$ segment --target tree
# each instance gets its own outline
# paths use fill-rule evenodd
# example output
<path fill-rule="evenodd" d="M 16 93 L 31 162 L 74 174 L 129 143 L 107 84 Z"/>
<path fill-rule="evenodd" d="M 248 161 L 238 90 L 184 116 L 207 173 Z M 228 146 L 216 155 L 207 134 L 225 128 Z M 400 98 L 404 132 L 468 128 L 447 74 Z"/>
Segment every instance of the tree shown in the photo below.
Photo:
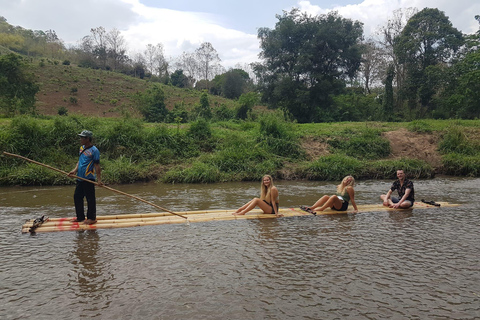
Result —
<path fill-rule="evenodd" d="M 383 102 L 383 108 L 385 119 L 390 120 L 392 119 L 394 110 L 394 101 L 393 82 L 395 75 L 395 68 L 393 64 L 392 64 L 388 67 L 387 72 L 387 74 L 385 82 L 385 96 Z"/>
<path fill-rule="evenodd" d="M 50 55 L 53 58 L 57 58 L 61 56 L 61 55 L 64 51 L 65 47 L 63 43 L 58 37 L 55 31 L 50 29 L 45 32 L 45 44 L 46 50 Z"/>
<path fill-rule="evenodd" d="M 330 120 L 332 102 L 331 95 L 340 93 L 345 88 L 345 79 L 354 77 L 360 66 L 361 58 L 361 48 L 359 42 L 362 38 L 363 28 L 361 23 L 340 17 L 336 12 L 318 16 L 310 16 L 305 13 L 300 13 L 298 9 L 294 9 L 289 12 L 285 12 L 282 16 L 277 15 L 278 22 L 273 30 L 266 28 L 260 28 L 258 34 L 261 44 L 261 51 L 260 56 L 264 62 L 255 65 L 255 69 L 264 100 L 270 107 L 279 107 L 288 111 L 300 122 L 323 121 Z"/>
<path fill-rule="evenodd" d="M 222 73 L 223 67 L 218 63 L 222 61 L 221 60 L 218 55 L 217 51 L 215 50 L 210 42 L 203 42 L 199 48 L 195 50 L 195 55 L 197 60 L 199 71 L 200 76 L 201 74 L 201 79 L 207 80 L 211 80 L 217 74 Z"/>
<path fill-rule="evenodd" d="M 158 84 L 154 84 L 154 85 L 147 89 L 144 93 L 140 95 L 138 99 L 139 109 L 146 121 L 151 122 L 160 122 L 164 121 L 168 113 L 164 100 L 165 100 L 165 96 L 164 92 Z"/>
<path fill-rule="evenodd" d="M 145 68 L 146 70 L 144 56 L 140 53 L 136 53 L 132 55 L 134 56 L 133 57 L 130 62 L 131 62 L 131 66 L 133 70 L 133 76 L 136 77 L 138 76 L 141 79 L 143 79 L 145 75 Z"/>
<path fill-rule="evenodd" d="M 164 55 L 164 49 L 162 44 L 158 43 L 157 45 L 148 44 L 146 49 L 144 52 L 146 64 L 148 69 L 152 75 L 156 75 L 160 77 L 165 76 L 167 73 L 168 68 L 168 64 L 166 59 Z"/>
<path fill-rule="evenodd" d="M 237 108 L 237 112 L 236 117 L 239 119 L 245 120 L 248 116 L 249 112 L 252 110 L 256 103 L 258 103 L 259 99 L 258 93 L 252 92 L 248 92 L 250 93 L 243 94 L 239 97 L 238 101 L 239 107 Z"/>
<path fill-rule="evenodd" d="M 224 78 L 222 84 L 222 95 L 229 99 L 236 99 L 240 97 L 244 93 L 247 83 L 250 79 L 248 73 L 240 69 L 232 69 L 223 74 Z"/>
<path fill-rule="evenodd" d="M 113 71 L 117 70 L 120 65 L 124 63 L 128 60 L 126 53 L 126 44 L 125 40 L 118 29 L 114 28 L 108 34 L 107 32 L 106 38 L 108 46 L 108 57 L 111 59 Z"/>
<path fill-rule="evenodd" d="M 197 75 L 199 74 L 199 65 L 196 59 L 195 53 L 191 53 L 183 52 L 181 56 L 178 59 L 176 63 L 177 70 L 183 70 L 183 73 L 188 77 L 192 79 L 198 79 Z"/>
<path fill-rule="evenodd" d="M 446 64 L 450 62 L 455 53 L 463 43 L 463 37 L 461 32 L 454 28 L 449 20 L 442 11 L 435 9 L 425 8 L 410 18 L 407 24 L 400 35 L 394 41 L 394 50 L 399 60 L 399 63 L 405 63 L 407 70 L 407 81 L 404 87 L 404 94 L 407 98 L 409 107 L 412 112 L 417 106 L 417 100 L 422 108 L 418 110 L 420 117 L 424 115 L 431 109 L 430 102 L 435 92 L 431 82 L 428 81 L 426 71 L 428 67 L 440 64 Z"/>
<path fill-rule="evenodd" d="M 28 68 L 20 56 L 12 53 L 7 55 L 0 56 L 0 109 L 6 114 L 10 116 L 19 113 L 19 114 L 32 113 L 35 111 L 35 94 L 39 91 L 39 87 L 34 82 L 34 75 L 27 73 Z"/>
<path fill-rule="evenodd" d="M 418 9 L 414 8 L 408 8 L 404 9 L 399 9 L 394 11 L 392 17 L 388 19 L 387 24 L 379 29 L 379 33 L 382 39 L 378 41 L 383 54 L 383 66 L 380 68 L 383 75 L 379 76 L 384 79 L 388 76 L 387 73 L 391 64 L 393 64 L 395 76 L 393 83 L 397 88 L 402 87 L 405 80 L 406 75 L 404 64 L 400 64 L 397 56 L 394 50 L 394 41 L 400 35 L 408 21 L 412 16 L 418 12 Z"/>
<path fill-rule="evenodd" d="M 369 95 L 371 92 L 370 88 L 372 84 L 376 83 L 380 83 L 381 79 L 380 77 L 383 60 L 382 52 L 377 46 L 373 39 L 370 39 L 362 44 L 363 53 L 362 54 L 361 74 L 363 77 L 363 83 L 366 91 Z"/>
<path fill-rule="evenodd" d="M 104 27 L 98 27 L 96 28 L 92 28 L 90 37 L 93 45 L 92 48 L 92 52 L 97 60 L 100 61 L 100 65 L 101 65 L 103 69 L 106 69 L 108 55 L 107 48 L 107 35 L 106 31 Z"/>
<path fill-rule="evenodd" d="M 464 59 L 457 63 L 446 72 L 442 74 L 442 79 L 447 79 L 447 84 L 445 90 L 439 98 L 442 107 L 437 116 L 444 118 L 457 117 L 471 119 L 480 118 L 480 51 L 468 53 Z"/>
<path fill-rule="evenodd" d="M 199 104 L 195 109 L 195 111 L 197 115 L 197 117 L 203 118 L 208 120 L 212 118 L 212 113 L 209 101 L 208 99 L 208 95 L 206 91 L 204 91 L 201 95 Z"/>
<path fill-rule="evenodd" d="M 171 83 L 172 85 L 180 88 L 184 88 L 188 87 L 189 83 L 188 77 L 183 74 L 183 70 L 179 69 L 181 70 L 177 70 L 171 74 L 170 79 L 171 79 Z"/>

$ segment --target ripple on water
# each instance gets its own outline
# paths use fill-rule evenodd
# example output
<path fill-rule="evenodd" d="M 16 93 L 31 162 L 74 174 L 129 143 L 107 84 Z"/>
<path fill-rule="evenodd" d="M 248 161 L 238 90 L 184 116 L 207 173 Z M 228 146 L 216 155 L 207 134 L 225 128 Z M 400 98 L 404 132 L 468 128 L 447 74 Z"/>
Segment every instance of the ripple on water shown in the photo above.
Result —
<path fill-rule="evenodd" d="M 376 212 L 347 216 L 298 217 L 273 220 L 224 221 L 186 225 L 172 225 L 84 232 L 64 232 L 32 236 L 20 234 L 19 229 L 31 209 L 18 206 L 0 209 L 3 218 L 0 227 L 0 319 L 58 319 L 86 317 L 97 319 L 345 319 L 475 319 L 480 313 L 479 290 L 480 276 L 478 236 L 478 205 L 465 200 L 463 207 L 390 213 Z M 425 190 L 425 197 L 434 198 L 436 190 L 453 185 L 448 196 L 459 200 L 465 189 L 473 191 L 475 184 L 468 180 L 448 181 L 418 181 L 419 190 Z M 369 199 L 390 185 L 385 181 L 377 188 L 374 182 L 359 183 L 359 199 Z M 300 184 L 287 190 L 282 201 L 291 201 L 288 196 L 297 192 L 328 191 L 331 186 Z M 175 197 L 174 187 L 164 192 L 172 203 L 191 193 L 196 199 L 209 197 L 201 189 L 190 186 L 188 190 Z M 118 198 L 107 195 L 113 212 L 119 211 Z M 226 185 L 225 189 L 231 198 L 239 191 Z M 54 215 L 65 215 L 67 208 L 54 208 Z M 255 196 L 259 189 L 256 184 L 246 189 Z M 215 201 L 228 201 L 219 195 Z M 48 213 L 42 206 L 37 212 Z M 146 198 L 150 190 L 142 189 Z"/>

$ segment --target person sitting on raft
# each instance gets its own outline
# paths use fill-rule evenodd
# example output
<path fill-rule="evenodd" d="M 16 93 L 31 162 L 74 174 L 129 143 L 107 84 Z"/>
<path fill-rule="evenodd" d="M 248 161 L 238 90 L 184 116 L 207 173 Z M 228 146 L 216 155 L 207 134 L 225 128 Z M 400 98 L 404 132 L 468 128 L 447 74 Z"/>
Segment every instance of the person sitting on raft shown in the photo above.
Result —
<path fill-rule="evenodd" d="M 283 216 L 278 213 L 279 203 L 279 195 L 278 190 L 273 184 L 273 179 L 270 175 L 266 175 L 262 177 L 261 187 L 260 198 L 255 198 L 250 201 L 235 211 L 232 215 L 244 215 L 253 209 L 257 206 L 266 214 L 274 214 L 277 216 Z"/>
<path fill-rule="evenodd" d="M 398 209 L 396 208 L 405 209 L 411 208 L 414 204 L 415 200 L 414 191 L 414 187 L 413 182 L 406 178 L 406 175 L 403 169 L 399 169 L 397 172 L 397 180 L 393 182 L 391 187 L 387 194 L 383 194 L 379 197 L 383 200 L 383 205 L 391 208 Z M 392 197 L 392 194 L 396 189 L 398 193 L 398 197 Z"/>
<path fill-rule="evenodd" d="M 353 213 L 357 213 L 358 209 L 354 197 L 354 188 L 353 188 L 355 181 L 352 176 L 345 176 L 342 181 L 337 187 L 337 194 L 331 196 L 325 195 L 318 200 L 313 206 L 309 207 L 301 206 L 302 210 L 315 214 L 315 212 L 322 211 L 328 208 L 338 211 L 347 211 L 350 201 L 354 208 Z"/>

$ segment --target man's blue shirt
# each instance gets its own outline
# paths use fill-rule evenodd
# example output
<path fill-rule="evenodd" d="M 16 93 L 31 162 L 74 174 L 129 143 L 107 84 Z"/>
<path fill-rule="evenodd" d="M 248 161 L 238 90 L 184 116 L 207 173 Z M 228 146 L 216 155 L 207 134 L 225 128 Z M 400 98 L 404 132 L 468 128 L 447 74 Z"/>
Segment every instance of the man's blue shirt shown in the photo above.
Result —
<path fill-rule="evenodd" d="M 78 165 L 78 169 L 77 176 L 83 178 L 91 180 L 95 180 L 96 178 L 95 169 L 94 164 L 100 163 L 100 153 L 98 149 L 94 146 L 88 147 L 90 148 L 85 148 L 85 146 L 82 146 L 79 151 L 80 153 Z"/>

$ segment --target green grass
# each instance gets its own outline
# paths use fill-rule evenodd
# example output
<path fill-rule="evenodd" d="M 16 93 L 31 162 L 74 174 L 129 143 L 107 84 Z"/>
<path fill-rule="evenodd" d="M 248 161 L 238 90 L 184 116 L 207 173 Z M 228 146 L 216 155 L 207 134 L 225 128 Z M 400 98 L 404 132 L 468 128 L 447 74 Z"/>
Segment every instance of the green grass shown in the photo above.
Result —
<path fill-rule="evenodd" d="M 100 148 L 104 182 L 110 183 L 126 183 L 156 180 L 169 183 L 209 183 L 213 182 L 258 180 L 266 173 L 278 179 L 289 177 L 316 180 L 339 180 L 349 174 L 358 179 L 393 179 L 397 168 L 404 168 L 412 178 L 431 178 L 436 172 L 464 176 L 479 176 L 480 132 L 480 121 L 450 121 L 430 120 L 408 123 L 356 123 L 298 124 L 286 121 L 280 114 L 257 114 L 258 121 L 242 121 L 236 120 L 216 122 L 199 121 L 179 124 L 147 124 L 135 118 L 91 118 L 78 116 L 30 117 L 16 117 L 12 119 L 0 119 L 0 150 L 22 155 L 65 171 L 71 171 L 78 159 L 79 140 L 76 134 L 86 128 L 94 132 L 94 143 Z M 435 168 L 423 161 L 415 159 L 388 159 L 389 143 L 380 135 L 383 131 L 406 128 L 438 136 L 439 150 L 444 154 L 442 167 Z M 47 185 L 71 183 L 71 179 L 49 170 L 18 159 L 0 156 L 0 185 Z M 302 148 L 302 139 L 312 138 L 329 144 L 331 154 L 311 159 L 306 156 L 307 150 Z"/>

